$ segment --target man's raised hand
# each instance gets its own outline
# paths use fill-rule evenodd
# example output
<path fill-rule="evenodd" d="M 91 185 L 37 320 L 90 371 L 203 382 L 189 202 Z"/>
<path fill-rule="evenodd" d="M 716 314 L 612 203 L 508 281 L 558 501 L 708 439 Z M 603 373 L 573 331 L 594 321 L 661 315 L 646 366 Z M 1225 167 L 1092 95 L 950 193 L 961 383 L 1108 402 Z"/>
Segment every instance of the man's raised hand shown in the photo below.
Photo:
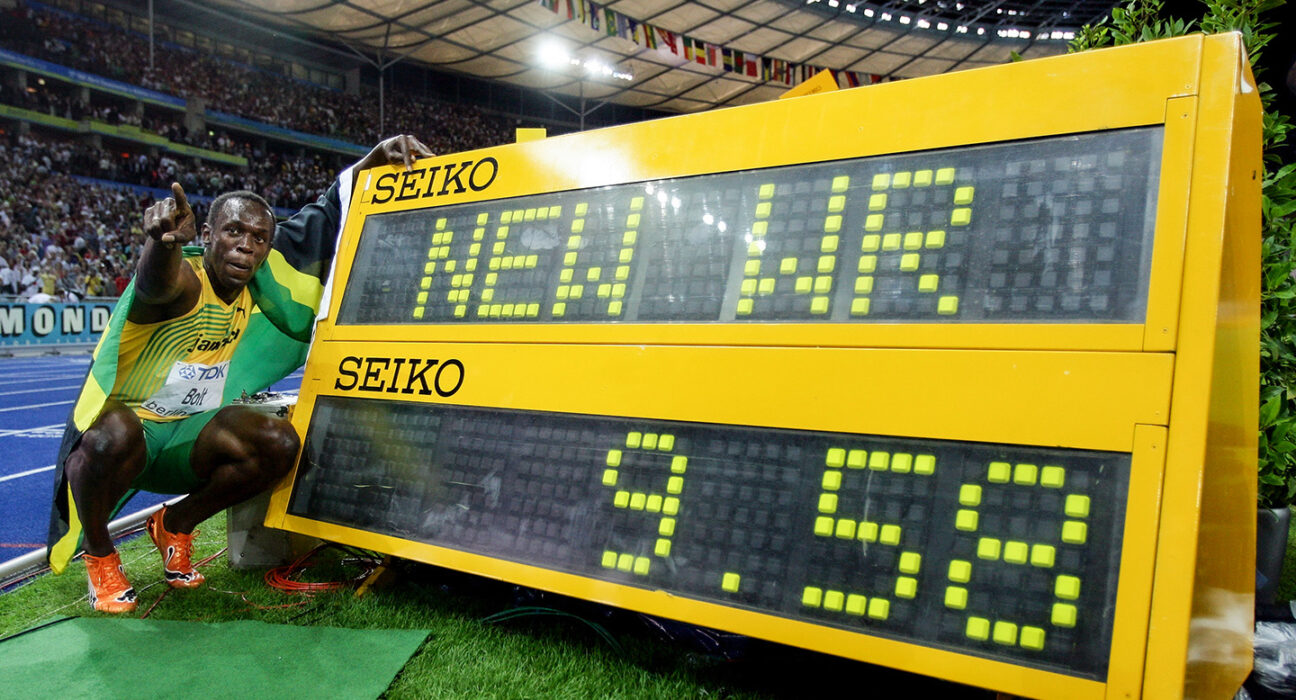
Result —
<path fill-rule="evenodd" d="M 195 216 L 179 183 L 172 183 L 171 188 L 174 196 L 154 203 L 144 212 L 144 231 L 148 237 L 165 245 L 169 248 L 178 243 L 182 245 L 190 242 L 196 238 Z"/>
<path fill-rule="evenodd" d="M 434 155 L 428 147 L 416 138 L 410 135 L 399 135 L 386 139 L 378 144 L 359 162 L 354 167 L 356 172 L 366 169 L 386 165 L 403 165 L 407 171 L 412 169 L 414 161 L 418 158 L 430 157 Z"/>

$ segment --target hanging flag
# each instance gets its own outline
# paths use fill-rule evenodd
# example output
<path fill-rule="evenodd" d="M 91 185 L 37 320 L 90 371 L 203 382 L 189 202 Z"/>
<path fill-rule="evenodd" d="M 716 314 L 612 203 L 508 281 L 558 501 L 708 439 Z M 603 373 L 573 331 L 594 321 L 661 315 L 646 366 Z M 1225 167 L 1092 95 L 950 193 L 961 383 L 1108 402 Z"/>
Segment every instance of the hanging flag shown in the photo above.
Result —
<path fill-rule="evenodd" d="M 743 57 L 746 75 L 752 77 L 758 77 L 758 68 L 759 56 L 753 54 L 743 53 Z"/>
<path fill-rule="evenodd" d="M 718 48 L 715 44 L 705 43 L 706 57 L 706 61 L 707 65 L 715 66 L 719 66 L 721 65 Z"/>
<path fill-rule="evenodd" d="M 644 44 L 647 48 L 654 49 L 658 48 L 656 28 L 646 23 L 642 25 Z"/>
<path fill-rule="evenodd" d="M 565 0 L 566 7 L 566 11 L 567 19 L 572 20 L 574 16 L 573 0 Z"/>
<path fill-rule="evenodd" d="M 620 15 L 609 8 L 605 8 L 604 22 L 605 34 L 608 36 L 616 36 L 618 33 L 618 16 Z"/>
<path fill-rule="evenodd" d="M 679 55 L 680 52 L 679 45 L 676 35 L 672 32 L 662 28 L 657 27 L 655 28 L 661 43 L 665 45 L 670 50 L 672 54 Z"/>

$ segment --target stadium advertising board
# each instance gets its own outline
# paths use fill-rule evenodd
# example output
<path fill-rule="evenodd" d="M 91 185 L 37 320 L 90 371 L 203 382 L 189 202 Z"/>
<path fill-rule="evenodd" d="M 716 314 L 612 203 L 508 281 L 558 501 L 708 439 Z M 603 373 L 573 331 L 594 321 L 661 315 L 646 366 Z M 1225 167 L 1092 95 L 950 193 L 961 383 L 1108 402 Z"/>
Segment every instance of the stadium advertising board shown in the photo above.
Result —
<path fill-rule="evenodd" d="M 274 493 L 268 525 L 635 610 L 1022 695 L 1071 697 L 1170 696 L 1238 685 L 1249 666 L 1249 565 L 1253 536 L 1257 314 L 1259 103 L 1236 36 L 1187 38 L 728 109 L 422 160 L 410 171 L 377 168 L 358 177 L 327 316 L 318 326 L 294 422 L 305 444 L 296 470 Z"/>
<path fill-rule="evenodd" d="M 56 303 L 36 304 L 22 303 L 0 304 L 0 347 L 95 343 L 108 324 L 113 303 Z"/>

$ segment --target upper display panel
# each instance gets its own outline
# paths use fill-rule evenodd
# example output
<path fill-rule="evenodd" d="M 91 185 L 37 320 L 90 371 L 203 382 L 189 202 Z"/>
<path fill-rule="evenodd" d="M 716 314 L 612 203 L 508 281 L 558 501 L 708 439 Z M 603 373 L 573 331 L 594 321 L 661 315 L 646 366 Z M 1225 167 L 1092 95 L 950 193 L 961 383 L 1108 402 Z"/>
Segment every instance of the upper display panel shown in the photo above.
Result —
<path fill-rule="evenodd" d="M 368 216 L 337 319 L 339 324 L 523 323 L 965 322 L 1142 323 L 1145 312 L 1163 128 L 1148 127 L 998 144 L 642 182 Z"/>

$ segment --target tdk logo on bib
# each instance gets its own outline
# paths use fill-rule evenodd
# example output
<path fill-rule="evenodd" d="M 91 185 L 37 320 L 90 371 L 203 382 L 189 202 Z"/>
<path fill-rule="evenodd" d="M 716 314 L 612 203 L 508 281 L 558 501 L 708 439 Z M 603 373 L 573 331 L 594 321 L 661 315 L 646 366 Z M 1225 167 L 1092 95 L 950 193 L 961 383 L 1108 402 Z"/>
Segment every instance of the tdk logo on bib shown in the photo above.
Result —
<path fill-rule="evenodd" d="M 142 403 L 142 407 L 162 417 L 187 416 L 219 408 L 229 365 L 228 361 L 213 365 L 194 363 L 176 362 L 170 370 L 165 384 L 156 392 Z"/>
<path fill-rule="evenodd" d="M 221 379 L 225 377 L 229 363 L 224 363 L 213 366 L 209 366 L 198 364 L 177 363 L 177 366 L 174 371 L 181 379 L 188 380 L 204 380 Z"/>

